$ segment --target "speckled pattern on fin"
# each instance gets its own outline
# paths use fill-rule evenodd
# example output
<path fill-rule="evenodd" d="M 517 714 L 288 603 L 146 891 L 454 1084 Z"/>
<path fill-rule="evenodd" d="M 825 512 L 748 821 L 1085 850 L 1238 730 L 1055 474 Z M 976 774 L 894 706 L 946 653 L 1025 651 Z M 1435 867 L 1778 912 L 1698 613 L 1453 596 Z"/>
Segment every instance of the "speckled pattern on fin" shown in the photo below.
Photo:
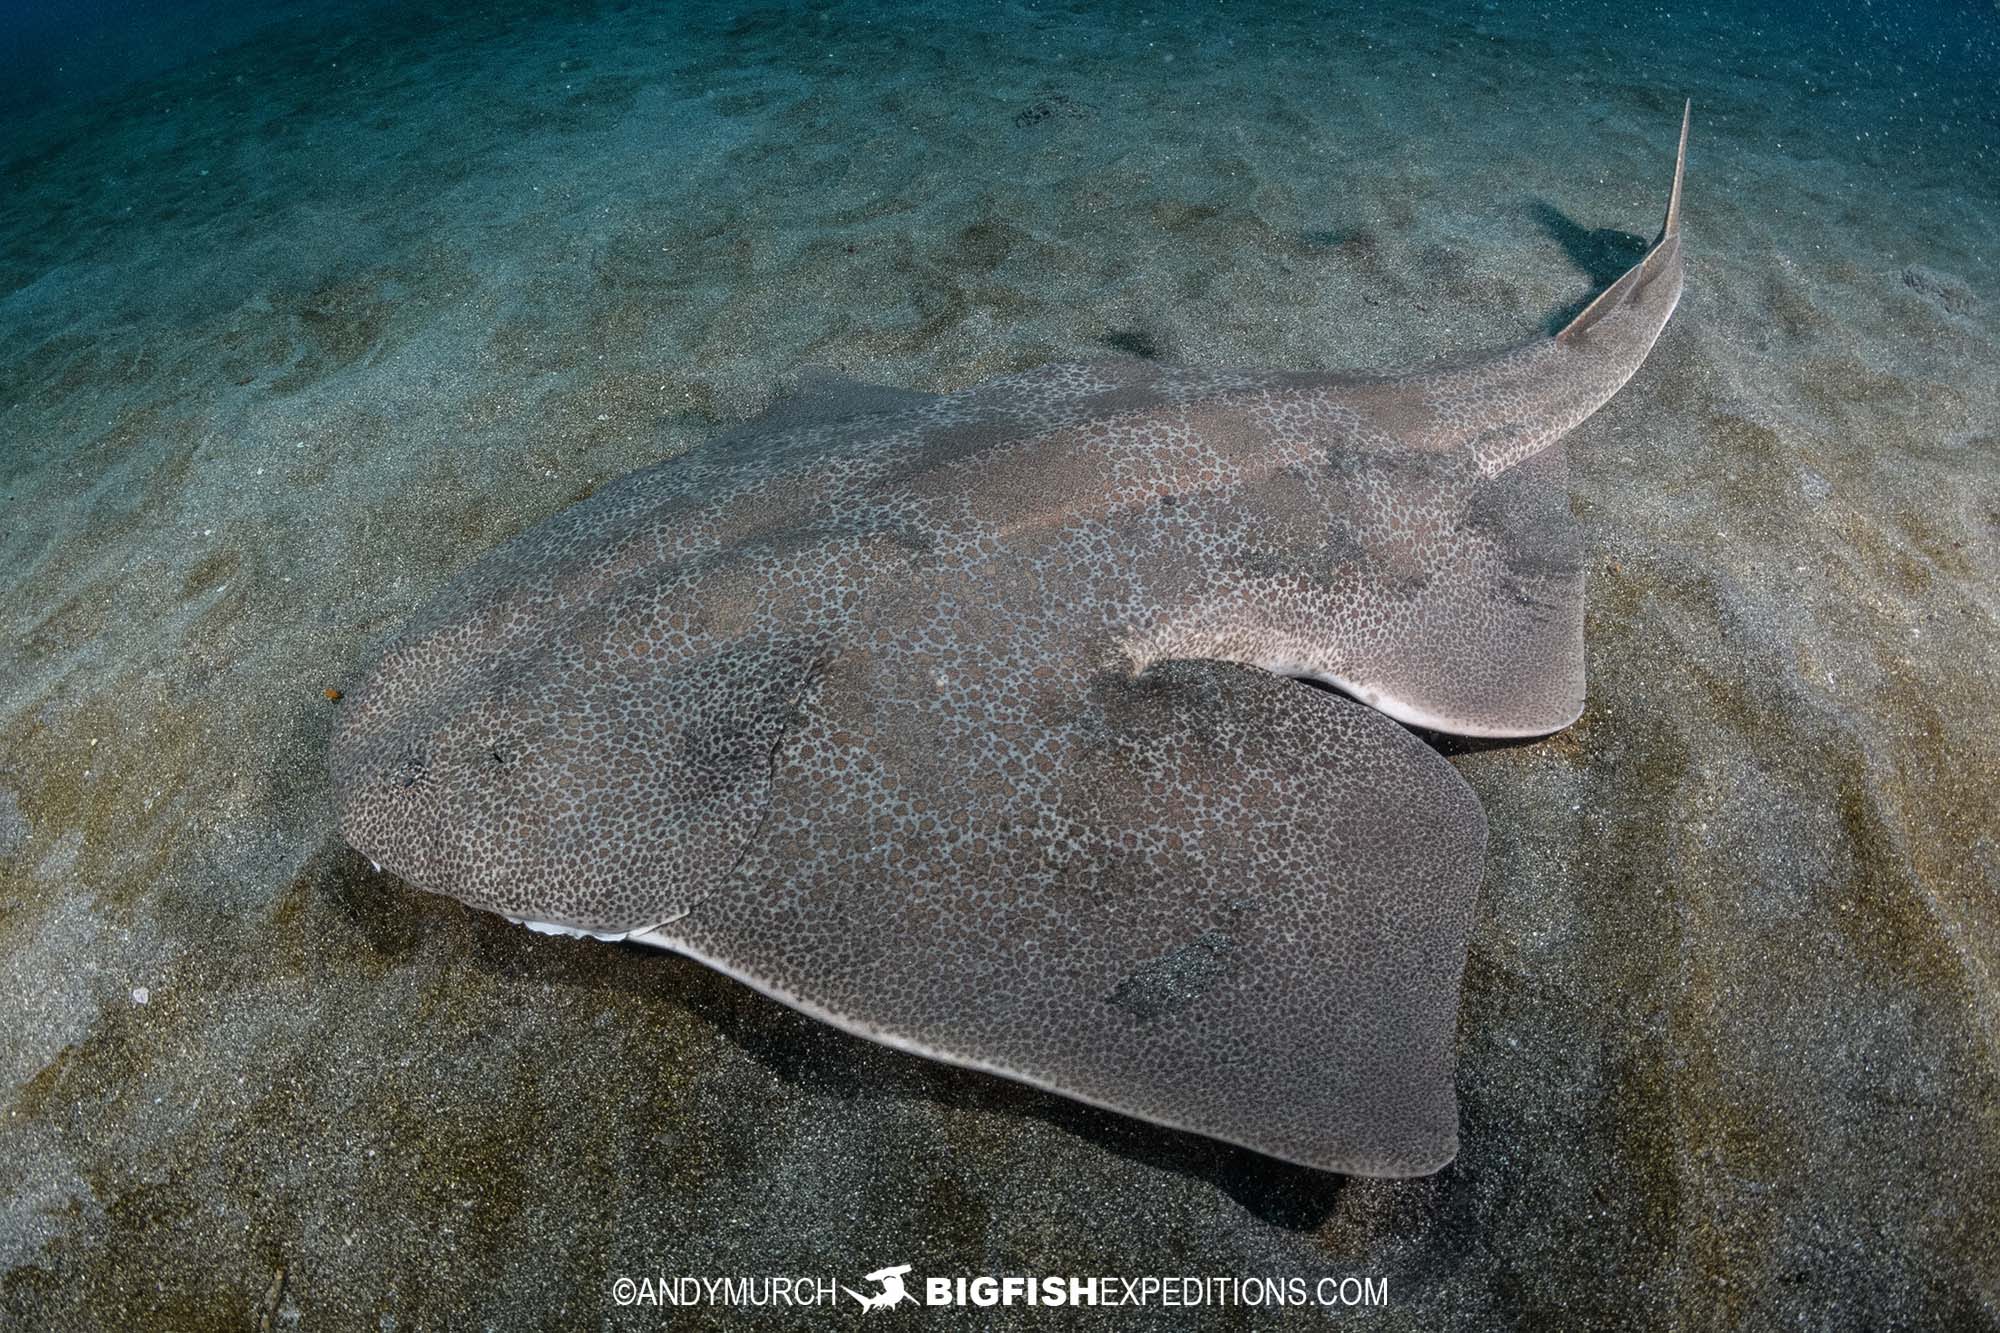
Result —
<path fill-rule="evenodd" d="M 1404 1175 L 1435 1170 L 1456 1151 L 1452 1058 L 1458 987 L 1486 835 L 1481 809 L 1453 768 L 1402 728 L 1348 698 L 1233 664 L 1173 661 L 1135 677 L 1103 673 L 1083 695 L 1050 691 L 1048 724 L 1073 744 L 1042 782 L 983 781 L 979 730 L 935 719 L 935 745 L 882 750 L 860 744 L 858 714 L 874 681 L 836 682 L 778 763 L 772 817 L 759 844 L 727 888 L 651 936 L 842 1028 L 923 1055 L 984 1069 L 1165 1124 L 1191 1128 L 1297 1162 L 1359 1174 Z M 921 840 L 855 838 L 873 808 L 929 830 Z M 832 810 L 814 771 L 829 765 L 867 774 Z"/>

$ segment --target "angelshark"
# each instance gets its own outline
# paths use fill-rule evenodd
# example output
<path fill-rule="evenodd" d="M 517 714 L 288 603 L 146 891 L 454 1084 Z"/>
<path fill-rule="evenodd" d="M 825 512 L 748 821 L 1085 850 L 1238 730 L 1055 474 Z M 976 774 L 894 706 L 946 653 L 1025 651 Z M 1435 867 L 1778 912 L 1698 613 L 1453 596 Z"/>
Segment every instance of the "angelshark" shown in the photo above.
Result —
<path fill-rule="evenodd" d="M 1487 835 L 1482 808 L 1451 765 L 1402 724 L 1464 736 L 1527 737 L 1566 727 L 1584 703 L 1583 575 L 1560 441 L 1634 375 L 1674 310 L 1683 285 L 1680 209 L 1687 114 L 1665 224 L 1645 256 L 1556 335 L 1447 365 L 1393 372 L 1216 371 L 1138 362 L 1051 365 L 938 396 L 821 379 L 761 417 L 682 456 L 623 478 L 479 560 L 394 634 L 341 705 L 330 757 L 340 828 L 352 846 L 413 885 L 546 929 L 645 942 L 688 955 L 850 1033 L 1314 1167 L 1381 1176 L 1431 1172 L 1456 1153 L 1453 1049 L 1459 985 Z"/>

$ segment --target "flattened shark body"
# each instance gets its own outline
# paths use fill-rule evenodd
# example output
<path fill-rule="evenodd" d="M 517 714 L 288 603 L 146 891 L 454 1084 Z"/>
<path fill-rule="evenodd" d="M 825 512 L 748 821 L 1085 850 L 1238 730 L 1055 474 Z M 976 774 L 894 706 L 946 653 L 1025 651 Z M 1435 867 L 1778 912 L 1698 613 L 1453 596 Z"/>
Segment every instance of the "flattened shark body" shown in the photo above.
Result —
<path fill-rule="evenodd" d="M 1668 221 L 1648 255 L 1559 335 L 1456 365 L 1399 373 L 1212 372 L 1134 362 L 1053 365 L 938 396 L 819 381 L 765 416 L 686 455 L 627 477 L 480 560 L 397 633 L 342 709 L 331 758 L 342 831 L 355 847 L 413 884 L 541 927 L 639 940 L 690 955 L 851 1033 L 1315 1167 L 1380 1176 L 1435 1171 L 1457 1148 L 1452 1055 L 1459 982 L 1487 834 L 1483 811 L 1453 768 L 1398 722 L 1467 736 L 1528 736 L 1567 726 L 1583 706 L 1582 571 L 1559 440 L 1636 372 L 1678 302 L 1685 120 Z"/>

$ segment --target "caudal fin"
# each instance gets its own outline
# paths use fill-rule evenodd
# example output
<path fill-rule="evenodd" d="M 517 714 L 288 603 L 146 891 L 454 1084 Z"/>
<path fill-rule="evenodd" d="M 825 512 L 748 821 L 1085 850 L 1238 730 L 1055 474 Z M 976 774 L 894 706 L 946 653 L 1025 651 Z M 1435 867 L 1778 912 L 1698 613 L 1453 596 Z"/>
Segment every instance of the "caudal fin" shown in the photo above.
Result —
<path fill-rule="evenodd" d="M 1627 306 L 1640 306 L 1642 324 L 1648 325 L 1638 352 L 1641 358 L 1668 317 L 1679 297 L 1681 266 L 1679 239 L 1681 203 L 1691 111 L 1691 98 L 1684 107 L 1675 173 L 1666 216 L 1661 232 L 1644 257 L 1599 296 L 1556 335 L 1559 343 L 1574 344 L 1578 338 L 1615 312 Z"/>
<path fill-rule="evenodd" d="M 1679 233 L 1679 218 L 1689 130 L 1691 119 L 1691 98 L 1684 103 L 1684 113 L 1679 142 L 1676 167 L 1666 216 L 1660 236 L 1656 242 Z"/>

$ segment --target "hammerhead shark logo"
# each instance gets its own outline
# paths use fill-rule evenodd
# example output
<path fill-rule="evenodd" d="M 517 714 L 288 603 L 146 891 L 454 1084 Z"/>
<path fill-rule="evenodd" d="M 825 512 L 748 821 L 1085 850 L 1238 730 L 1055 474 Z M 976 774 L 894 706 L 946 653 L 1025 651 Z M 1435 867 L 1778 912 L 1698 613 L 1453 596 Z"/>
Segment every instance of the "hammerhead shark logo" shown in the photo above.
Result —
<path fill-rule="evenodd" d="M 855 1299 L 867 1313 L 890 1308 L 904 1301 L 914 1302 L 914 1296 L 906 1289 L 903 1278 L 911 1269 L 910 1263 L 878 1269 L 866 1275 L 863 1280 L 876 1283 L 881 1287 L 877 1293 L 867 1296 L 843 1286 L 842 1290 Z"/>

